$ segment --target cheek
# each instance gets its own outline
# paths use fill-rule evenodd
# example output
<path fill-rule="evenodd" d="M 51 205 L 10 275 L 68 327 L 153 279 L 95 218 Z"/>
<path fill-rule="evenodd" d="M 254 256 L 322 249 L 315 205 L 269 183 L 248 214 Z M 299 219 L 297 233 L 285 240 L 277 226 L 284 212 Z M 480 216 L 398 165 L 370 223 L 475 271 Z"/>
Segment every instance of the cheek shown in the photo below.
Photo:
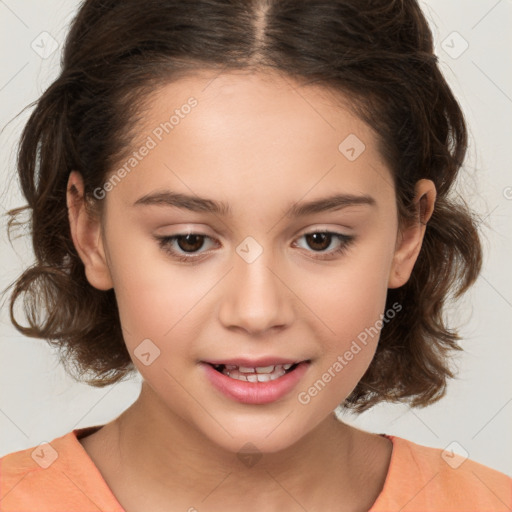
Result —
<path fill-rule="evenodd" d="M 322 271 L 316 271 L 315 275 L 305 273 L 306 277 L 296 281 L 302 283 L 301 296 L 307 297 L 307 303 L 317 315 L 319 323 L 323 325 L 322 332 L 332 340 L 327 346 L 331 349 L 341 349 L 354 338 L 366 329 L 371 327 L 379 320 L 385 306 L 390 265 L 392 258 L 392 251 L 380 239 L 373 242 L 365 244 L 363 248 L 348 253 L 337 266 L 328 272 Z"/>
<path fill-rule="evenodd" d="M 173 341 L 173 350 L 180 350 L 175 344 L 177 334 L 185 328 L 191 331 L 187 337 L 193 341 L 196 337 L 194 331 L 197 325 L 196 318 L 201 311 L 202 300 L 218 279 L 208 275 L 198 278 L 198 272 L 191 268 L 170 264 L 157 242 L 147 241 L 142 242 L 135 237 L 112 240 L 110 254 L 114 286 L 120 317 L 126 343 L 131 354 L 140 342 L 147 338 L 153 340 L 162 350 Z M 194 317 L 194 322 L 189 321 Z"/>
<path fill-rule="evenodd" d="M 328 408 L 342 402 L 354 388 L 370 364 L 375 352 L 380 334 L 386 301 L 388 277 L 392 256 L 392 251 L 383 238 L 370 244 L 350 257 L 345 258 L 336 271 L 318 275 L 303 292 L 316 315 L 316 335 L 321 339 L 322 354 L 318 361 L 314 374 L 302 391 L 306 393 L 305 400 L 311 399 L 322 391 Z"/>

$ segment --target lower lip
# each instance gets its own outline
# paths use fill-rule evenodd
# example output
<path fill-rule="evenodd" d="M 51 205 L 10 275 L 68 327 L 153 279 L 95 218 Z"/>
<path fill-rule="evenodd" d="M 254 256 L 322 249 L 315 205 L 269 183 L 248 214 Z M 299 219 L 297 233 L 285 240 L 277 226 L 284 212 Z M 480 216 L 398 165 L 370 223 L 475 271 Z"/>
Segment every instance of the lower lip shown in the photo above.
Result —
<path fill-rule="evenodd" d="M 265 404 L 273 402 L 283 397 L 290 392 L 297 384 L 307 371 L 309 364 L 308 362 L 301 362 L 295 369 L 272 381 L 254 383 L 231 378 L 216 370 L 209 364 L 205 363 L 201 363 L 207 377 L 213 386 L 228 397 L 242 403 L 251 404 Z"/>

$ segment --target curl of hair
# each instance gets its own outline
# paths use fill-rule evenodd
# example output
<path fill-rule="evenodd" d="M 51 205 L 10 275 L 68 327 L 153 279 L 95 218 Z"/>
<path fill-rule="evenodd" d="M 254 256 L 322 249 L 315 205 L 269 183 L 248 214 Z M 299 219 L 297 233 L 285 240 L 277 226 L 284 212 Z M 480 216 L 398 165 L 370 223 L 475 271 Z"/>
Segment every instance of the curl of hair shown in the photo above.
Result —
<path fill-rule="evenodd" d="M 302 83 L 320 85 L 332 91 L 379 135 L 379 150 L 393 174 L 400 226 L 415 220 L 412 205 L 415 184 L 420 178 L 432 179 L 438 191 L 434 212 L 427 226 L 423 246 L 409 281 L 400 288 L 388 290 L 386 309 L 399 302 L 403 311 L 383 327 L 374 360 L 344 405 L 360 412 L 383 400 L 409 402 L 414 406 L 425 406 L 444 396 L 447 379 L 453 376 L 448 357 L 453 350 L 460 350 L 458 333 L 446 327 L 443 312 L 448 297 L 459 298 L 477 278 L 482 265 L 482 251 L 475 216 L 463 202 L 453 200 L 450 193 L 467 151 L 467 134 L 463 112 L 438 67 L 430 29 L 416 0 L 147 0 L 143 5 L 137 0 L 85 0 L 75 18 L 65 44 L 60 75 L 37 102 L 22 134 L 18 154 L 18 174 L 27 205 L 10 211 L 9 233 L 21 211 L 30 209 L 30 228 L 36 263 L 16 280 L 10 299 L 11 323 L 24 335 L 44 339 L 58 347 L 64 366 L 80 380 L 97 387 L 109 385 L 136 371 L 124 342 L 114 291 L 95 290 L 87 281 L 82 263 L 72 241 L 66 204 L 66 187 L 70 171 L 77 170 L 83 175 L 88 212 L 102 216 L 102 202 L 94 197 L 94 190 L 101 186 L 134 139 L 136 131 L 127 129 L 141 119 L 145 103 L 159 86 L 204 69 L 219 71 L 242 70 L 253 72 L 272 70 Z M 14 305 L 19 296 L 24 296 L 24 308 L 29 326 L 22 326 L 14 319 Z"/>

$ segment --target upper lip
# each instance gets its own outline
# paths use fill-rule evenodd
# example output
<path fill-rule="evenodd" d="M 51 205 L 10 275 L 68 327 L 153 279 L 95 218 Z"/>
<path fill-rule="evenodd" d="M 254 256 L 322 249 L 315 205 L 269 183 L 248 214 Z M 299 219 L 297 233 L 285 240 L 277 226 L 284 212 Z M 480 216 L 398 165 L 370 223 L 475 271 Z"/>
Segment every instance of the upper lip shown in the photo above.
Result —
<path fill-rule="evenodd" d="M 203 362 L 213 365 L 232 365 L 252 368 L 261 367 L 265 367 L 274 365 L 295 364 L 309 360 L 298 358 L 297 359 L 268 356 L 256 359 L 244 358 L 217 359 L 205 360 Z"/>

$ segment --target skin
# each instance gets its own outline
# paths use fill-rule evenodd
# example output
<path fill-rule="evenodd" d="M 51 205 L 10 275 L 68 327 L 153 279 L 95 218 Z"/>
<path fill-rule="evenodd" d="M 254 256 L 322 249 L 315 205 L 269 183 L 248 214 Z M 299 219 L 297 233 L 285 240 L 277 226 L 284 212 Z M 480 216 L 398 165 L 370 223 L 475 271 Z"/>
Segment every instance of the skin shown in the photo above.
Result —
<path fill-rule="evenodd" d="M 130 408 L 97 432 L 80 441 L 127 512 L 139 510 L 262 511 L 368 510 L 381 491 L 388 469 L 392 446 L 386 438 L 358 430 L 337 420 L 332 411 L 352 392 L 373 358 L 379 336 L 375 336 L 307 405 L 296 398 L 316 382 L 351 345 L 352 341 L 384 315 L 387 290 L 407 283 L 421 247 L 426 225 L 435 204 L 435 185 L 427 179 L 416 184 L 415 206 L 422 219 L 399 232 L 392 176 L 377 149 L 377 135 L 343 106 L 342 98 L 318 86 L 298 86 L 289 78 L 271 74 L 234 72 L 215 75 L 204 72 L 164 86 L 153 94 L 136 132 L 133 150 L 192 95 L 199 103 L 105 197 L 103 220 L 88 215 L 81 200 L 84 186 L 79 172 L 70 173 L 67 200 L 72 237 L 91 285 L 101 290 L 115 289 L 127 348 L 144 379 L 140 395 Z M 295 390 L 273 403 L 262 405 L 241 404 L 223 395 L 208 382 L 198 361 L 234 357 L 277 356 L 312 362 Z M 233 217 L 161 206 L 132 206 L 137 199 L 156 190 L 166 189 L 229 203 Z M 298 217 L 283 217 L 284 210 L 293 203 L 321 198 L 336 192 L 373 196 L 376 205 L 359 205 Z M 175 261 L 153 237 L 184 234 L 188 231 L 212 237 L 196 245 L 197 264 Z M 356 238 L 341 254 L 332 254 L 341 244 L 335 237 L 320 247 L 303 234 L 327 230 Z M 133 353 L 142 340 L 149 338 L 160 349 L 160 355 L 147 367 Z M 352 162 L 337 147 L 351 133 L 365 143 L 365 150 Z M 249 264 L 235 249 L 250 235 L 264 252 Z M 262 457 L 250 468 L 236 454 L 250 441 Z M 188 246 L 174 242 L 172 247 L 183 254 Z"/>

